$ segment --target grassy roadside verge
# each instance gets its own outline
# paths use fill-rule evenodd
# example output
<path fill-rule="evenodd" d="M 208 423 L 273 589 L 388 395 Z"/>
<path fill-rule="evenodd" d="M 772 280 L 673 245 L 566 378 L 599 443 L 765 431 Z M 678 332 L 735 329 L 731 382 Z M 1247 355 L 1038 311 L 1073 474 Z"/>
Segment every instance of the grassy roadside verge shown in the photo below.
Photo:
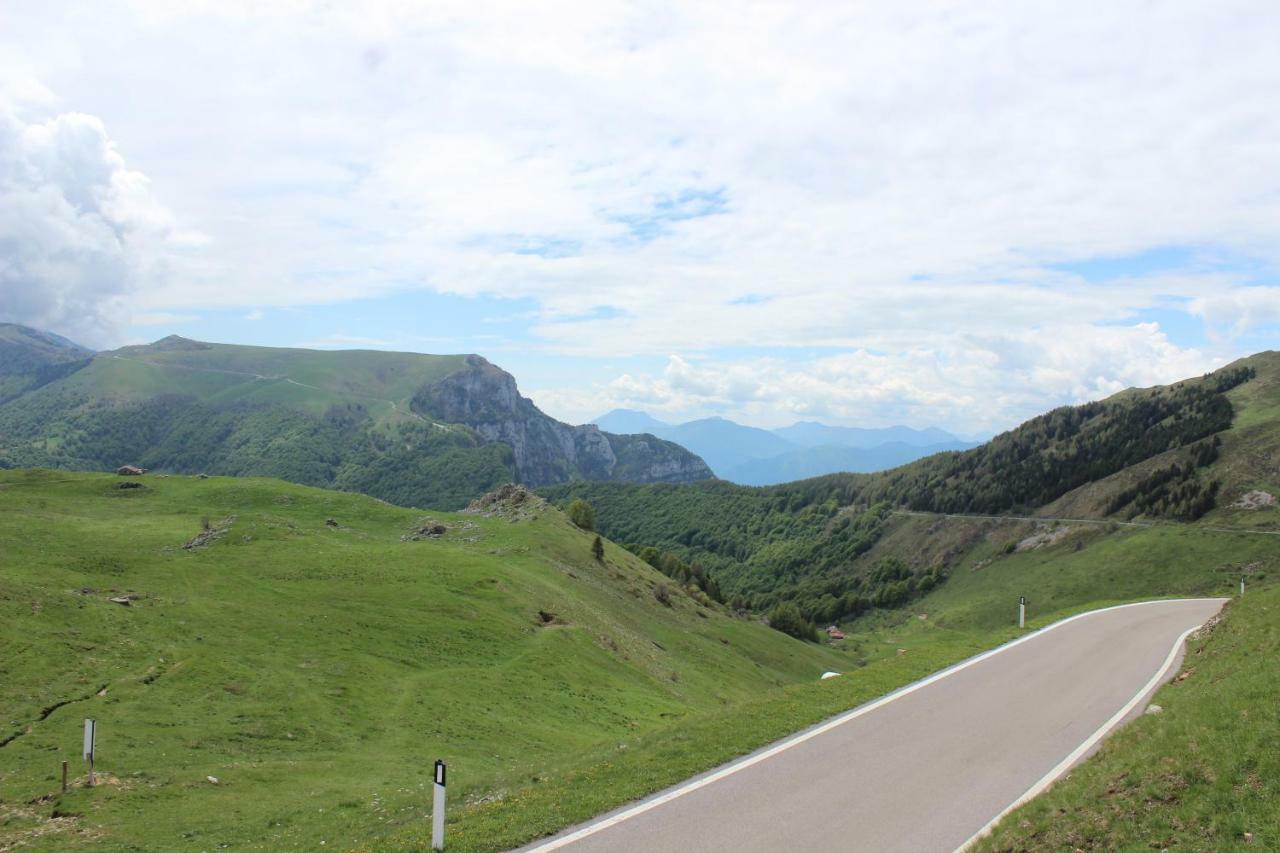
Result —
<path fill-rule="evenodd" d="M 1280 849 L 1280 751 L 1275 747 L 1280 733 L 1280 670 L 1274 664 L 1280 652 L 1280 586 L 1253 590 L 1230 604 L 1221 623 L 1190 642 L 1182 673 L 1152 700 L 1164 709 L 1159 715 L 1145 715 L 1107 740 L 1100 752 L 1043 795 L 1010 815 L 976 849 L 981 851 L 1163 849 L 1216 850 L 1247 846 L 1251 849 Z"/>
<path fill-rule="evenodd" d="M 550 834 L 618 806 L 666 788 L 887 693 L 1011 639 L 1020 632 L 1011 628 L 997 631 L 964 633 L 941 632 L 927 641 L 912 645 L 907 654 L 877 661 L 837 679 L 786 688 L 758 701 L 747 702 L 718 712 L 690 717 L 671 729 L 632 739 L 580 757 L 572 769 L 529 778 L 521 785 L 501 792 L 501 799 L 468 804 L 451 812 L 447 831 L 450 851 L 485 851 L 509 849 Z M 429 844 L 429 826 L 425 822 L 391 839 L 397 849 L 421 849 Z"/>

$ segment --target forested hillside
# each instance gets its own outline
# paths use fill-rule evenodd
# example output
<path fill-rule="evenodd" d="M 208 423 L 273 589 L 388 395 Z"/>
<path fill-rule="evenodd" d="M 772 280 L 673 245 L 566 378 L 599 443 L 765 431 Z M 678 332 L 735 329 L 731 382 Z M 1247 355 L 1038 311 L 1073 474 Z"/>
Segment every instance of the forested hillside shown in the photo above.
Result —
<path fill-rule="evenodd" d="M 1280 435 L 1280 353 L 1262 353 L 1206 376 L 1168 386 L 1125 391 L 1103 401 L 1056 409 L 969 451 L 938 454 L 881 474 L 829 476 L 760 489 L 717 482 L 674 486 L 578 483 L 549 488 L 544 493 L 559 502 L 581 497 L 596 507 L 598 527 L 613 539 L 704 565 L 728 602 L 765 612 L 781 602 L 795 602 L 809 620 L 826 621 L 905 603 L 942 583 L 976 541 L 957 534 L 950 541 L 942 530 L 882 540 L 905 523 L 894 512 L 1034 515 L 1087 489 L 1095 517 L 1145 521 L 1191 521 L 1213 511 L 1226 493 L 1234 501 L 1245 488 L 1280 480 L 1270 460 Z M 1234 431 L 1231 426 L 1242 401 L 1249 412 Z"/>
<path fill-rule="evenodd" d="M 404 505 L 456 508 L 498 484 L 511 481 L 543 485 L 582 477 L 639 481 L 681 481 L 711 476 L 703 462 L 677 445 L 650 437 L 614 436 L 590 426 L 570 426 L 548 417 L 518 393 L 513 377 L 478 356 L 445 356 L 365 351 L 323 351 L 218 345 L 171 337 L 155 343 L 94 355 L 78 349 L 55 350 L 56 360 L 45 354 L 57 340 L 32 333 L 0 352 L 0 362 L 13 372 L 6 388 L 17 389 L 0 407 L 0 468 L 41 466 L 85 470 L 113 469 L 126 463 L 171 472 L 274 476 L 300 483 L 362 492 Z"/>

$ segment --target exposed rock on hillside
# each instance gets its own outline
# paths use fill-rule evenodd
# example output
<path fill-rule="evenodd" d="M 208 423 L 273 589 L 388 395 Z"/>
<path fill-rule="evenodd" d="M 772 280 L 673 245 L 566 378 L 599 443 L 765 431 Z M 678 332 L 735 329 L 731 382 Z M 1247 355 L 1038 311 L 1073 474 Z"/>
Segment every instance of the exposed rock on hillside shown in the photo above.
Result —
<path fill-rule="evenodd" d="M 518 521 L 533 518 L 546 509 L 548 505 L 544 499 L 530 492 L 523 485 L 507 484 L 471 502 L 462 512 L 477 514 L 487 517 L 499 517 L 514 521 Z"/>
<path fill-rule="evenodd" d="M 1234 509 L 1255 510 L 1275 506 L 1278 499 L 1270 493 L 1260 490 L 1254 490 L 1246 493 L 1229 506 Z"/>
<path fill-rule="evenodd" d="M 603 480 L 620 479 L 639 482 L 687 482 L 712 477 L 712 473 L 702 460 L 678 445 L 648 436 L 618 436 L 603 432 L 594 425 L 571 426 L 543 414 L 530 400 L 520 395 L 513 377 L 480 356 L 468 356 L 465 368 L 421 389 L 413 399 L 412 408 L 418 414 L 449 423 L 467 424 L 488 441 L 505 443 L 512 448 L 517 473 L 522 482 L 536 486 L 576 479 Z"/>

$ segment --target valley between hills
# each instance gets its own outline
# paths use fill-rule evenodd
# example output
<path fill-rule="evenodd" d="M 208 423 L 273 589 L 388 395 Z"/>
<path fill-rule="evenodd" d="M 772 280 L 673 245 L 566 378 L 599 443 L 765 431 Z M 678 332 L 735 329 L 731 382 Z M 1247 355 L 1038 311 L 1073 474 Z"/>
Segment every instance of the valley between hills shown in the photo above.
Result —
<path fill-rule="evenodd" d="M 267 350 L 175 340 L 95 356 L 59 339 L 9 331 L 3 347 L 0 470 L 0 846 L 36 849 L 308 848 L 419 849 L 428 839 L 430 761 L 451 761 L 450 850 L 508 850 L 668 786 L 1018 636 L 1016 601 L 1027 597 L 1030 630 L 1099 606 L 1150 598 L 1237 595 L 1220 620 L 1194 638 L 1182 673 L 1154 698 L 1165 710 L 1128 726 L 1067 779 L 1005 820 L 981 849 L 1111 848 L 1152 842 L 1208 849 L 1280 841 L 1280 790 L 1271 743 L 1280 732 L 1270 660 L 1280 649 L 1275 580 L 1280 539 L 1280 353 L 1261 353 L 1206 376 L 1055 410 L 975 448 L 938 453 L 893 469 L 750 487 L 712 479 L 703 460 L 669 440 L 558 424 L 521 397 L 509 375 L 479 357 Z M 58 788 L 61 760 L 79 770 L 79 725 L 89 715 L 100 721 L 101 786 Z M 111 473 L 126 462 L 150 469 L 139 477 Z"/>

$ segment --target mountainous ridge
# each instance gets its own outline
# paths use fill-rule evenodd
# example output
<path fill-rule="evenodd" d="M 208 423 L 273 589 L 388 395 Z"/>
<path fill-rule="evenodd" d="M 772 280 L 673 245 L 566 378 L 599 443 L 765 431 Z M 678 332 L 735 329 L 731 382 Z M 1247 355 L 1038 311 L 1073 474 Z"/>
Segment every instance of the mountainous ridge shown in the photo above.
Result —
<path fill-rule="evenodd" d="M 92 351 L 58 335 L 14 323 L 0 323 L 0 404 L 21 394 L 58 379 L 82 367 L 92 355 Z"/>
<path fill-rule="evenodd" d="M 813 478 L 833 472 L 872 473 L 901 466 L 921 458 L 939 453 L 965 450 L 974 447 L 972 443 L 952 440 L 933 445 L 917 445 L 894 441 L 870 447 L 842 445 L 815 445 L 784 452 L 772 457 L 738 463 L 723 472 L 723 478 L 738 484 L 764 486 Z"/>
<path fill-rule="evenodd" d="M 616 409 L 595 419 L 596 424 L 615 433 L 646 433 L 678 443 L 701 456 L 718 477 L 744 485 L 769 485 L 836 472 L 872 472 L 893 467 L 938 452 L 976 447 L 938 428 L 917 429 L 901 426 L 878 428 L 834 427 L 806 420 L 781 428 L 769 430 L 742 425 L 718 415 L 677 424 L 666 423 L 638 410 Z"/>
<path fill-rule="evenodd" d="M 631 478 L 641 481 L 688 481 L 712 476 L 705 463 L 677 445 L 661 439 L 612 435 L 592 426 L 575 427 L 550 419 L 519 393 L 513 377 L 478 356 L 399 353 L 366 350 L 324 351 L 213 344 L 171 336 L 156 342 L 69 360 L 51 380 L 35 383 L 25 373 L 21 389 L 0 406 L 0 467 L 44 466 L 102 470 L 127 463 L 180 472 L 275 475 L 298 482 L 365 492 L 395 502 L 445 508 L 457 508 L 479 494 L 510 479 L 538 486 L 580 477 Z"/>
<path fill-rule="evenodd" d="M 669 552 L 686 562 L 699 561 L 711 571 L 725 595 L 737 605 L 764 611 L 785 600 L 799 604 L 807 617 L 822 622 L 900 606 L 938 586 L 993 535 L 1014 542 L 1037 535 L 1034 521 L 947 521 L 954 514 L 1143 519 L 1174 523 L 1203 516 L 1246 525 L 1265 524 L 1274 514 L 1234 510 L 1229 506 L 1248 490 L 1280 491 L 1280 353 L 1265 351 L 1209 374 L 1167 386 L 1127 390 L 1099 402 L 1055 409 L 972 450 L 942 453 L 875 474 L 834 474 L 776 486 L 749 488 L 721 482 L 676 486 L 627 486 L 604 483 L 563 485 L 542 490 L 557 503 L 579 496 L 595 505 L 598 527 L 616 540 Z M 914 510 L 915 516 L 898 516 L 896 509 Z"/>

